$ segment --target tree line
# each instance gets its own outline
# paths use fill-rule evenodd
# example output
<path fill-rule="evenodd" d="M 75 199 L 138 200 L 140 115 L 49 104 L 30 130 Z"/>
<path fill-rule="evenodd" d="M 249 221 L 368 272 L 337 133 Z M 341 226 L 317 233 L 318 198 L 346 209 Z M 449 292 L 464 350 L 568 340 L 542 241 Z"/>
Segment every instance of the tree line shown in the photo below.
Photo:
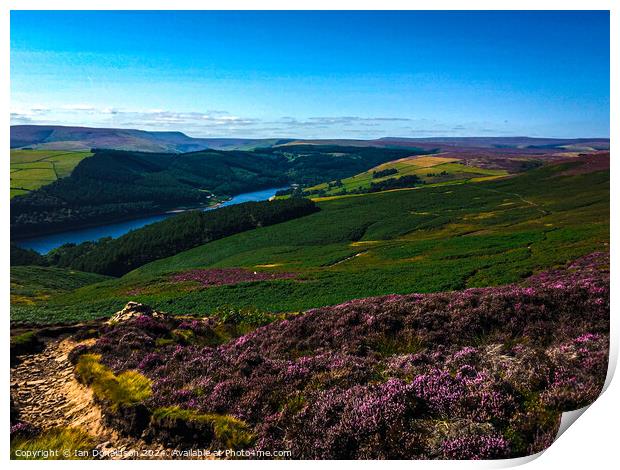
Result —
<path fill-rule="evenodd" d="M 428 152 L 407 148 L 352 147 L 332 145 L 286 145 L 249 151 L 221 151 L 209 150 L 179 154 L 151 153 L 102 149 L 94 149 L 92 156 L 81 161 L 69 176 L 31 192 L 11 198 L 11 235 L 15 238 L 31 236 L 117 221 L 179 208 L 195 207 L 208 205 L 218 197 L 232 196 L 244 192 L 293 184 L 303 187 L 355 175 L 383 163 L 414 154 Z"/>
<path fill-rule="evenodd" d="M 191 210 L 130 232 L 116 239 L 106 238 L 97 241 L 78 244 L 66 244 L 42 256 L 33 251 L 11 245 L 11 265 L 35 264 L 70 268 L 83 271 L 116 276 L 120 276 L 149 262 L 170 256 L 206 243 L 254 228 L 271 225 L 313 213 L 319 210 L 312 200 L 298 198 L 292 198 L 283 200 L 250 202 L 229 206 L 209 211 Z"/>

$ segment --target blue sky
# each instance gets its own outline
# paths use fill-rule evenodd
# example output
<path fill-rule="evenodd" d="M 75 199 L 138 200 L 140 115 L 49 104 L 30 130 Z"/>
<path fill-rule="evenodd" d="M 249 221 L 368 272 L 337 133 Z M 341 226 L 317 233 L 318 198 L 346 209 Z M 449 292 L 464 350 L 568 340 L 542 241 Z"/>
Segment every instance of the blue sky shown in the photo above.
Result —
<path fill-rule="evenodd" d="M 609 14 L 605 12 L 99 12 L 12 11 L 11 16 L 11 124 L 58 124 L 184 131 L 191 136 L 345 138 L 523 135 L 557 137 L 609 137 Z"/>

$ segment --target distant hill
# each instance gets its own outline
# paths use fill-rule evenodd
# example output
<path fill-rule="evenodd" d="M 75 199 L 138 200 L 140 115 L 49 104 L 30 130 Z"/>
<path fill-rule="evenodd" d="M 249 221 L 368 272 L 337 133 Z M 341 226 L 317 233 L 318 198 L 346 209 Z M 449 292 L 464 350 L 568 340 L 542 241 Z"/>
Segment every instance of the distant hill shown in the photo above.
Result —
<path fill-rule="evenodd" d="M 11 127 L 11 148 L 27 148 L 53 150 L 88 150 L 96 148 L 149 152 L 184 153 L 208 149 L 219 150 L 252 150 L 256 148 L 264 148 L 301 145 L 333 145 L 353 147 L 402 148 L 412 148 L 429 150 L 456 151 L 475 149 L 485 149 L 491 152 L 503 151 L 507 149 L 517 150 L 521 153 L 544 153 L 550 151 L 571 151 L 576 152 L 600 150 L 609 150 L 609 138 L 590 138 L 568 139 L 518 137 L 434 137 L 422 138 L 388 137 L 376 139 L 281 139 L 221 138 L 193 138 L 181 132 L 160 132 L 129 129 L 99 128 L 60 126 L 17 125 Z"/>
<path fill-rule="evenodd" d="M 454 147 L 466 147 L 505 149 L 549 149 L 581 151 L 609 150 L 610 140 L 607 138 L 585 138 L 571 139 L 520 137 L 443 137 L 423 138 L 405 139 L 397 137 L 386 137 L 378 140 L 383 142 L 398 143 L 406 143 L 410 142 L 419 145 L 422 143 L 430 143 L 434 145 L 440 145 Z"/>
<path fill-rule="evenodd" d="M 194 138 L 188 136 L 181 132 L 157 132 L 129 129 L 99 128 L 61 126 L 11 125 L 10 148 L 25 148 L 55 150 L 89 150 L 93 148 L 101 148 L 131 151 L 182 153 L 208 149 L 223 150 L 249 150 L 259 147 L 269 147 L 289 141 L 278 139 Z"/>
<path fill-rule="evenodd" d="M 610 138 L 590 138 L 568 139 L 520 137 L 438 137 L 416 138 L 394 137 L 384 137 L 377 139 L 366 140 L 348 139 L 332 139 L 292 140 L 277 146 L 303 145 L 332 145 L 386 147 L 411 147 L 428 149 L 439 148 L 443 151 L 455 151 L 461 149 L 517 149 L 521 151 L 544 150 L 588 151 L 609 150 Z"/>

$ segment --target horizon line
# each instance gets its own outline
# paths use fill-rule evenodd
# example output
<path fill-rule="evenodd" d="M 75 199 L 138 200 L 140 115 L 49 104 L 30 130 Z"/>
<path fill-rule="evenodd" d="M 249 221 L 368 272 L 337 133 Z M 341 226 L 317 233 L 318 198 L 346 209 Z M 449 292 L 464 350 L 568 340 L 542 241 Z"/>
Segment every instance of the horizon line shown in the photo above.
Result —
<path fill-rule="evenodd" d="M 453 136 L 445 135 L 408 137 L 406 136 L 394 136 L 386 135 L 379 137 L 370 138 L 340 137 L 329 137 L 313 138 L 282 136 L 258 137 L 228 137 L 224 136 L 218 137 L 199 137 L 193 136 L 182 130 L 149 130 L 132 127 L 100 127 L 80 125 L 58 124 L 10 124 L 10 128 L 19 127 L 53 127 L 108 130 L 119 130 L 134 131 L 152 133 L 168 134 L 175 133 L 182 134 L 191 139 L 202 139 L 209 140 L 224 139 L 247 140 L 281 140 L 288 139 L 293 141 L 297 140 L 320 141 L 338 140 L 359 141 L 372 141 L 390 139 L 403 139 L 410 140 L 433 139 L 511 139 L 519 138 L 534 139 L 575 140 L 605 140 L 610 141 L 610 137 L 591 136 L 577 137 L 530 136 L 528 135 L 499 135 L 485 136 L 481 135 Z"/>

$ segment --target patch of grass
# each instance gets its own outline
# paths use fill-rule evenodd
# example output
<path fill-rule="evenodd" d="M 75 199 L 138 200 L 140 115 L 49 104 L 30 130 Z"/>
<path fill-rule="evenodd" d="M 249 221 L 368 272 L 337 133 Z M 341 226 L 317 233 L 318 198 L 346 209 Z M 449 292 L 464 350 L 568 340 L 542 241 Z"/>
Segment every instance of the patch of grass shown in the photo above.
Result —
<path fill-rule="evenodd" d="M 16 437 L 11 439 L 10 448 L 11 459 L 24 460 L 71 460 L 90 459 L 90 453 L 94 447 L 94 441 L 92 437 L 80 429 L 74 428 L 55 428 L 43 432 L 35 437 Z"/>
<path fill-rule="evenodd" d="M 151 386 L 152 384 L 151 380 L 136 371 L 126 371 L 116 376 L 108 367 L 100 363 L 100 356 L 93 354 L 85 354 L 79 357 L 76 367 L 76 372 L 81 381 L 87 385 L 92 386 L 94 394 L 101 400 L 109 404 L 112 410 L 115 411 L 121 406 L 131 406 L 142 402 L 151 396 L 152 392 Z"/>
<path fill-rule="evenodd" d="M 222 322 L 237 325 L 261 326 L 269 323 L 275 320 L 275 316 L 269 313 L 253 307 L 240 308 L 229 305 L 224 305 L 216 309 L 214 313 Z"/>
<path fill-rule="evenodd" d="M 419 338 L 405 338 L 386 337 L 373 345 L 373 349 L 383 356 L 387 357 L 398 354 L 414 354 L 420 352 L 424 346 L 422 342 Z"/>
<path fill-rule="evenodd" d="M 158 347 L 163 347 L 175 344 L 175 340 L 171 338 L 157 338 L 155 341 L 155 345 Z"/>
<path fill-rule="evenodd" d="M 11 193 L 11 198 L 17 195 L 25 194 L 40 187 L 51 183 L 59 179 L 70 175 L 73 170 L 81 160 L 92 155 L 92 153 L 84 151 L 77 152 L 73 151 L 39 150 L 27 150 L 11 149 L 10 154 L 10 161 L 11 175 L 10 179 Z"/>
<path fill-rule="evenodd" d="M 176 329 L 171 331 L 171 334 L 173 342 L 185 344 L 192 344 L 195 338 L 193 331 L 186 329 Z"/>
<path fill-rule="evenodd" d="M 297 414 L 303 409 L 307 402 L 306 398 L 301 394 L 297 394 L 292 397 L 285 402 L 281 407 L 281 411 L 285 411 L 292 414 Z"/>
<path fill-rule="evenodd" d="M 97 274 L 78 271 L 69 269 L 37 266 L 12 266 L 10 271 L 11 279 L 11 303 L 15 305 L 32 305 L 45 300 L 54 295 L 71 291 L 84 286 L 100 282 L 110 278 L 109 277 Z"/>
<path fill-rule="evenodd" d="M 166 407 L 154 409 L 151 419 L 152 423 L 156 424 L 166 420 L 179 420 L 189 422 L 194 422 L 207 425 L 212 428 L 213 433 L 218 442 L 230 449 L 240 449 L 248 447 L 253 444 L 255 437 L 247 423 L 232 416 L 215 414 L 211 413 L 207 414 L 202 414 L 193 410 L 183 409 L 179 407 Z"/>
<path fill-rule="evenodd" d="M 39 351 L 43 349 L 43 344 L 39 339 L 36 331 L 27 331 L 22 333 L 11 336 L 10 341 L 10 353 L 11 365 L 16 365 L 19 361 L 18 356 L 26 354 L 31 354 Z"/>
<path fill-rule="evenodd" d="M 30 345 L 37 341 L 36 331 L 28 331 L 21 334 L 17 335 L 11 337 L 10 342 L 12 348 L 18 346 L 20 347 Z"/>

